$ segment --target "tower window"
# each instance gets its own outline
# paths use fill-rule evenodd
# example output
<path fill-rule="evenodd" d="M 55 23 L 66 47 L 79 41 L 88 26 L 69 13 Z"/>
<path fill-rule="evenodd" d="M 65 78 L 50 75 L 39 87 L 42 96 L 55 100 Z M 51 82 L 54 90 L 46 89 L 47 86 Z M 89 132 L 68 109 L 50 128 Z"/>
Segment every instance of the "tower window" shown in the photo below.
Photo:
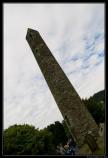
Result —
<path fill-rule="evenodd" d="M 32 34 L 31 33 L 29 34 L 30 38 L 32 38 Z"/>

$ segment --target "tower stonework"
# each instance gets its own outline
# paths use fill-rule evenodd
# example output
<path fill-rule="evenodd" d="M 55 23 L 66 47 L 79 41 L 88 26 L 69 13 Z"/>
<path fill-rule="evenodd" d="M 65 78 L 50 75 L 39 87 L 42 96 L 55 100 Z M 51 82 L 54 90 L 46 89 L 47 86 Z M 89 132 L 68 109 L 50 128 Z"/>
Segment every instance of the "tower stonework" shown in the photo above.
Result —
<path fill-rule="evenodd" d="M 83 145 L 85 143 L 85 139 L 88 134 L 92 135 L 95 139 L 95 141 L 98 135 L 98 127 L 96 123 L 91 115 L 81 100 L 79 96 L 72 85 L 60 66 L 59 65 L 49 49 L 42 38 L 41 37 L 38 31 L 32 30 L 33 29 L 28 29 L 27 33 L 26 38 L 38 64 L 46 81 L 53 96 L 63 117 L 67 124 L 70 130 L 72 135 L 73 135 L 75 140 L 79 146 L 79 147 Z"/>

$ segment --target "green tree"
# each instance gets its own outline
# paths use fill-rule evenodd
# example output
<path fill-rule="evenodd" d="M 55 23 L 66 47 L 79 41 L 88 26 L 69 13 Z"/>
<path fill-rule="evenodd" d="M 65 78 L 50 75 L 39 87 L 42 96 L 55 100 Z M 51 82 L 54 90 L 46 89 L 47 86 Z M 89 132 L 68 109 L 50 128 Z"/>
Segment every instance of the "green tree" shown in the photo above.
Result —
<path fill-rule="evenodd" d="M 3 153 L 6 154 L 23 154 L 23 153 L 27 146 L 27 143 L 31 141 L 31 139 L 35 132 L 35 128 L 33 126 L 25 125 L 13 125 L 15 126 L 10 126 L 9 128 L 4 131 L 3 136 Z"/>
<path fill-rule="evenodd" d="M 61 123 L 58 121 L 56 121 L 55 124 L 50 124 L 52 125 L 47 126 L 48 131 L 52 132 L 53 136 L 53 141 L 55 146 L 59 145 L 61 143 L 64 145 L 66 143 L 67 139 L 67 137 L 63 126 L 62 123 Z"/>
<path fill-rule="evenodd" d="M 85 105 L 88 109 L 91 114 L 97 123 L 98 125 L 100 122 L 104 122 L 105 120 L 105 113 L 104 102 L 102 101 L 97 102 L 92 96 L 91 98 L 84 100 L 83 101 Z"/>
<path fill-rule="evenodd" d="M 39 131 L 39 129 L 35 129 L 35 127 L 34 126 L 26 125 L 13 125 L 15 126 L 10 126 L 8 129 L 4 130 L 3 135 L 3 154 L 6 155 L 32 155 L 49 154 L 54 154 L 55 152 L 55 146 L 53 144 L 53 138 L 52 133 L 45 129 Z"/>

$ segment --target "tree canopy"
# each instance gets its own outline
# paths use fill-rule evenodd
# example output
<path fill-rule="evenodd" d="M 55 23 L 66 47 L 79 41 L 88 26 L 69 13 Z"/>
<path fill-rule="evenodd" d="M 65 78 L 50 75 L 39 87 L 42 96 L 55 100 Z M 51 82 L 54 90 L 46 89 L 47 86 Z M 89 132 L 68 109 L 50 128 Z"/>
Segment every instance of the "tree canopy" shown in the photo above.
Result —
<path fill-rule="evenodd" d="M 85 106 L 88 108 L 89 112 L 90 112 L 97 123 L 98 125 L 101 121 L 103 123 L 105 120 L 105 100 L 104 91 L 100 91 L 102 92 L 99 92 L 94 95 L 88 99 L 84 99 L 86 100 L 82 99 L 82 101 L 83 101 Z"/>
<path fill-rule="evenodd" d="M 51 132 L 50 132 L 46 129 L 41 130 L 37 129 L 36 130 L 34 126 L 27 125 L 28 124 L 24 125 L 15 125 L 10 127 L 4 131 L 3 136 L 3 153 L 7 155 L 7 154 L 12 155 L 29 155 L 52 154 L 55 152 L 55 148 L 53 144 L 53 136 Z"/>

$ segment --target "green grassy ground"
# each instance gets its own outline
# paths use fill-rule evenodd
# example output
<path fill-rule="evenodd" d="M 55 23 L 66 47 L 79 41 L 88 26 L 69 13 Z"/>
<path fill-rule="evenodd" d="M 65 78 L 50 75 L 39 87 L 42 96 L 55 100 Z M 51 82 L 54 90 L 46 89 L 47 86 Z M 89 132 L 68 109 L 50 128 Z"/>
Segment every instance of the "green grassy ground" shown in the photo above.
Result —
<path fill-rule="evenodd" d="M 105 146 L 104 137 L 102 136 L 100 137 L 99 137 L 97 141 L 99 148 L 99 150 L 98 150 L 93 154 L 104 155 L 105 151 Z"/>
<path fill-rule="evenodd" d="M 81 156 L 82 154 L 93 155 L 104 155 L 105 151 L 105 145 L 104 138 L 104 134 L 103 136 L 99 136 L 97 142 L 99 149 L 97 150 L 93 153 L 92 153 L 87 144 L 84 144 L 82 148 L 81 147 L 80 152 Z"/>

